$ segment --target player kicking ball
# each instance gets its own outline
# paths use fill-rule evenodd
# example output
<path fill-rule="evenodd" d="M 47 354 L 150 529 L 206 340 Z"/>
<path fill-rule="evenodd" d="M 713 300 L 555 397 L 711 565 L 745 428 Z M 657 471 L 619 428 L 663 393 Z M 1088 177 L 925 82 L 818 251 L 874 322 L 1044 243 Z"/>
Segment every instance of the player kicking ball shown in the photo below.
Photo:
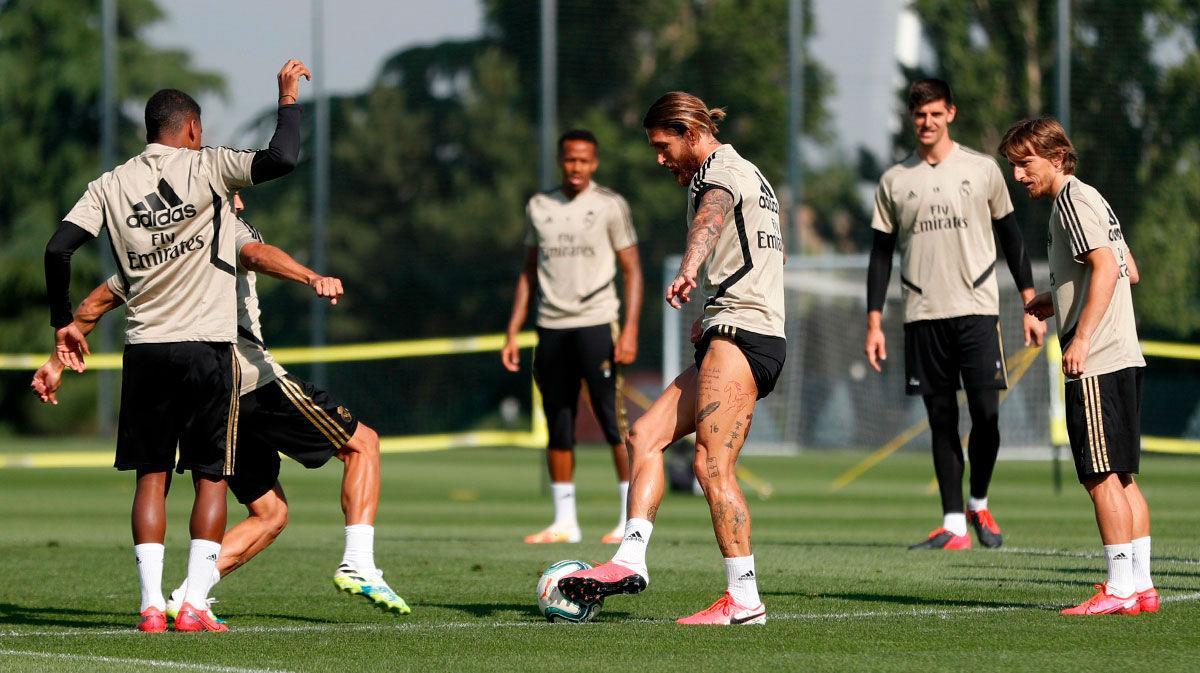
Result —
<path fill-rule="evenodd" d="M 238 218 L 233 231 L 238 256 L 237 299 L 238 338 L 235 350 L 242 371 L 237 429 L 239 452 L 235 475 L 229 479 L 229 488 L 239 502 L 247 507 L 249 516 L 226 532 L 211 580 L 212 585 L 241 566 L 270 545 L 287 525 L 288 505 L 279 479 L 280 461 L 277 449 L 311 470 L 321 466 L 334 456 L 343 462 L 342 505 L 346 520 L 344 557 L 332 579 L 337 589 L 367 598 L 382 609 L 403 615 L 412 612 L 406 602 L 391 589 L 374 562 L 374 522 L 380 494 L 380 455 L 378 434 L 324 391 L 287 373 L 272 357 L 262 340 L 255 271 L 305 284 L 335 304 L 343 292 L 340 279 L 320 275 L 298 263 L 283 250 L 264 243 L 260 233 Z M 74 323 L 83 335 L 89 334 L 102 315 L 125 302 L 118 277 L 114 277 L 93 290 L 75 312 Z M 43 402 L 56 403 L 63 365 L 54 356 L 36 372 L 32 386 Z M 190 586 L 190 578 L 168 596 L 164 613 L 177 621 Z M 211 622 L 221 623 L 211 611 L 209 600 L 199 613 Z M 243 209 L 239 196 L 232 198 L 237 213 Z"/>
<path fill-rule="evenodd" d="M 615 594 L 642 592 L 649 584 L 646 554 L 665 486 L 663 450 L 678 439 L 696 432 L 695 472 L 710 507 L 715 534 L 725 564 L 727 588 L 723 596 L 706 609 L 676 621 L 682 624 L 730 625 L 766 623 L 766 608 L 760 600 L 750 538 L 750 513 L 735 474 L 736 461 L 752 423 L 755 404 L 773 390 L 785 360 L 783 277 L 784 248 L 778 221 L 779 204 L 770 185 L 754 165 L 715 138 L 724 110 L 711 110 L 695 95 L 672 91 L 651 105 L 642 123 L 660 164 L 671 171 L 679 185 L 687 187 L 689 228 L 685 253 L 678 274 L 666 289 L 666 301 L 676 310 L 689 300 L 700 275 L 707 298 L 702 319 L 692 326 L 692 340 L 696 345 L 695 365 L 679 375 L 634 425 L 627 440 L 632 462 L 628 520 L 620 547 L 610 562 L 561 578 L 558 589 L 572 601 L 593 602 Z"/>
<path fill-rule="evenodd" d="M 1007 131 L 998 149 L 1012 163 L 1015 179 L 1024 185 L 1032 198 L 1053 200 L 1049 223 L 1048 258 L 1052 291 L 1038 295 L 1026 304 L 1026 311 L 1042 320 L 1057 315 L 1058 336 L 1063 349 L 1062 366 L 1065 382 L 1066 422 L 1078 478 L 1092 499 L 1108 567 L 1107 582 L 1096 585 L 1097 593 L 1079 605 L 1061 611 L 1065 615 L 1134 614 L 1159 611 L 1159 599 L 1150 575 L 1151 544 L 1148 506 L 1133 476 L 1138 472 L 1140 457 L 1140 411 L 1144 363 L 1137 334 L 1130 286 L 1139 280 L 1136 263 L 1126 244 L 1119 221 L 1100 193 L 1074 176 L 1078 155 L 1060 123 L 1050 117 L 1020 121 Z"/>

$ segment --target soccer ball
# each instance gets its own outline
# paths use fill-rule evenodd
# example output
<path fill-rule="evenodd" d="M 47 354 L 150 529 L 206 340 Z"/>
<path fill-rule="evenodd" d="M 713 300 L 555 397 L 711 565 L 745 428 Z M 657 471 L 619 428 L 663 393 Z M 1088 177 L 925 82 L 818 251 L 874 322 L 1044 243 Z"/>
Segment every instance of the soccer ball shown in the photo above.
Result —
<path fill-rule="evenodd" d="M 537 599 L 539 610 L 550 622 L 565 621 L 575 623 L 589 622 L 599 611 L 603 601 L 588 604 L 571 601 L 561 594 L 557 586 L 559 580 L 569 574 L 593 567 L 588 563 L 578 560 L 564 560 L 552 564 L 541 574 L 537 586 Z"/>

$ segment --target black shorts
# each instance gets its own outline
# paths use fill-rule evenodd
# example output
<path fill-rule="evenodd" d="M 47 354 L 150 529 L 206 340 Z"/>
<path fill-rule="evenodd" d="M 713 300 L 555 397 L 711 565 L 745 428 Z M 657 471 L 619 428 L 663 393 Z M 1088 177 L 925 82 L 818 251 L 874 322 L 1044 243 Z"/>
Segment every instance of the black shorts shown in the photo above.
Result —
<path fill-rule="evenodd" d="M 121 470 L 169 471 L 174 468 L 215 476 L 228 476 L 234 467 L 237 448 L 238 391 L 240 384 L 240 371 L 230 343 L 203 342 L 126 344 L 123 355 L 122 385 L 115 467 Z"/>
<path fill-rule="evenodd" d="M 1136 474 L 1139 470 L 1141 446 L 1140 429 L 1140 414 L 1143 367 L 1129 367 L 1115 372 L 1069 381 L 1065 383 L 1065 407 L 1067 428 L 1078 477 L 1082 483 L 1089 477 L 1109 473 Z"/>
<path fill-rule="evenodd" d="M 242 396 L 238 433 L 239 451 L 235 474 L 229 481 L 229 488 L 240 503 L 249 504 L 273 488 L 279 476 L 281 452 L 310 469 L 321 467 L 351 440 L 358 426 L 358 421 L 348 409 L 338 403 L 326 392 L 289 374 Z"/>
<path fill-rule="evenodd" d="M 705 331 L 695 348 L 695 363 L 699 369 L 714 336 L 728 337 L 741 351 L 747 360 L 757 387 L 757 399 L 762 399 L 772 392 L 779 378 L 786 355 L 786 338 L 763 335 L 727 325 L 713 325 Z"/>
<path fill-rule="evenodd" d="M 613 361 L 617 328 L 614 323 L 594 326 L 568 329 L 537 328 L 538 340 L 533 364 L 534 376 L 542 396 L 549 432 L 548 448 L 573 448 L 575 444 L 575 426 L 581 382 L 586 383 L 593 412 L 608 444 L 615 445 L 624 441 L 627 425 L 623 394 L 623 379 L 621 369 Z"/>
<path fill-rule="evenodd" d="M 970 389 L 1006 389 L 1009 385 L 998 316 L 970 315 L 943 319 L 916 321 L 904 324 L 906 389 L 907 395 L 923 395 L 954 392 L 963 387 Z"/>

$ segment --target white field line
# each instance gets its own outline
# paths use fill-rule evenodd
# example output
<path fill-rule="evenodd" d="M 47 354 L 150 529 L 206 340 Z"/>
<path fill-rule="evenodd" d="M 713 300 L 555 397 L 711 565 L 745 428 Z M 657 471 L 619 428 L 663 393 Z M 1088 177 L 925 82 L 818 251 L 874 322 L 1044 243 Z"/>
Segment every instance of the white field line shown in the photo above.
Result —
<path fill-rule="evenodd" d="M 335 632 L 398 632 L 452 630 L 476 628 L 551 628 L 555 626 L 547 622 L 524 621 L 450 622 L 422 624 L 404 623 L 352 624 L 322 624 L 236 627 L 231 628 L 230 634 L 279 634 Z M 965 614 L 1010 612 L 1024 610 L 1057 610 L 1061 605 L 1046 604 L 1032 607 L 1006 605 L 992 606 L 970 606 L 930 608 L 884 611 L 854 611 L 835 613 L 820 612 L 806 613 L 767 613 L 770 621 L 847 620 L 885 618 L 918 618 L 922 617 L 945 618 Z M 0 638 L 25 637 L 59 637 L 63 638 L 109 636 L 146 637 L 130 628 L 126 629 L 76 629 L 25 631 L 14 630 L 0 631 Z M 1164 604 L 1200 601 L 1200 592 L 1162 596 Z M 619 623 L 664 624 L 673 621 L 668 619 L 627 619 Z M 212 670 L 241 671 L 251 669 L 207 669 Z M 0 650 L 3 655 L 7 650 Z"/>
<path fill-rule="evenodd" d="M 206 671 L 218 673 L 287 673 L 278 669 L 264 669 L 233 667 L 165 660 L 100 656 L 96 655 L 82 655 L 62 653 L 0 649 L 0 655 L 60 660 L 78 663 L 91 663 L 133 665 L 143 667 Z"/>

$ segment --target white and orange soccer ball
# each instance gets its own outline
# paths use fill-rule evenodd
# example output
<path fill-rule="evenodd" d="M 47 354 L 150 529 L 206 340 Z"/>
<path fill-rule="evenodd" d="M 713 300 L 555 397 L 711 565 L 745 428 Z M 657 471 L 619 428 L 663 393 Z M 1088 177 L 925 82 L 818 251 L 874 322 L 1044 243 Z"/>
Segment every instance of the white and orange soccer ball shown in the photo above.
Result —
<path fill-rule="evenodd" d="M 537 601 L 540 612 L 551 622 L 561 621 L 579 623 L 590 621 L 600 610 L 603 602 L 591 603 L 580 603 L 570 600 L 561 594 L 557 586 L 559 580 L 569 574 L 593 567 L 589 563 L 578 560 L 563 560 L 552 564 L 541 574 L 537 586 Z"/>

